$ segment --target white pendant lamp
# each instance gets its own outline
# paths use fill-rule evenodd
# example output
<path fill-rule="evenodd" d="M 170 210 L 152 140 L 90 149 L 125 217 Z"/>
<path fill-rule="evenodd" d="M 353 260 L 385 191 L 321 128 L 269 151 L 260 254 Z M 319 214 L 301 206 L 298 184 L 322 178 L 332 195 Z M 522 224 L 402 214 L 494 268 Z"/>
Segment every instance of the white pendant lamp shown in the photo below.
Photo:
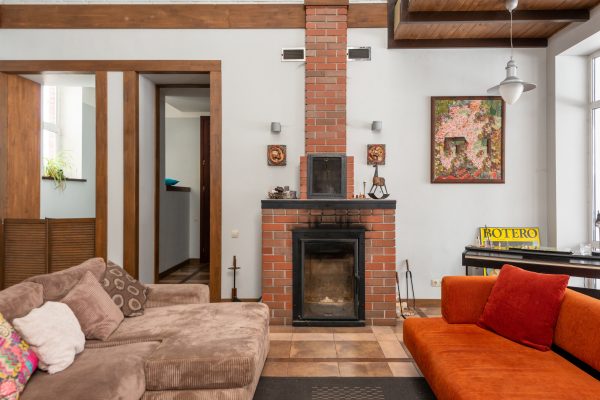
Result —
<path fill-rule="evenodd" d="M 513 54 L 514 50 L 513 43 L 513 12 L 516 8 L 518 4 L 518 0 L 506 0 L 505 5 L 510 14 L 510 33 L 511 55 L 509 62 L 507 63 L 506 70 L 507 77 L 498 85 L 488 89 L 487 93 L 494 95 L 500 95 L 507 104 L 514 104 L 519 99 L 523 92 L 527 92 L 536 88 L 535 84 L 526 82 L 520 79 L 517 75 L 517 66 L 513 59 Z"/>

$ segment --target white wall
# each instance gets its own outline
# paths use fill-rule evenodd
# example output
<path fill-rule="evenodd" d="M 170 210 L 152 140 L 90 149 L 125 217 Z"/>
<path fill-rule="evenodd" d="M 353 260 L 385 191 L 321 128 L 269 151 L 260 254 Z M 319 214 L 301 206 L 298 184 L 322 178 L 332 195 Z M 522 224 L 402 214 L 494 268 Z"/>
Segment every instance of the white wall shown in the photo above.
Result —
<path fill-rule="evenodd" d="M 82 176 L 87 182 L 67 181 L 65 190 L 56 189 L 53 180 L 41 180 L 40 207 L 40 218 L 95 218 L 95 184 L 96 180 L 95 165 L 95 125 L 96 119 L 94 99 L 95 92 L 94 88 L 83 88 L 84 95 L 82 104 L 79 108 L 81 117 L 75 118 L 83 129 L 79 129 L 81 154 L 77 157 L 81 158 Z"/>
<path fill-rule="evenodd" d="M 179 230 L 186 229 L 188 240 L 188 258 L 200 258 L 200 154 L 201 149 L 200 136 L 200 117 L 194 118 L 166 118 L 165 143 L 165 177 L 179 180 L 178 186 L 190 187 L 191 191 L 180 194 L 189 197 L 189 218 L 185 226 L 180 226 Z M 172 194 L 167 191 L 167 195 Z"/>
<path fill-rule="evenodd" d="M 416 298 L 439 298 L 440 290 L 430 286 L 430 279 L 465 273 L 461 263 L 461 254 L 465 245 L 473 243 L 479 226 L 539 226 L 544 238 L 546 229 L 545 49 L 516 50 L 515 57 L 521 77 L 537 83 L 539 88 L 525 95 L 514 106 L 507 106 L 505 134 L 505 184 L 430 184 L 430 96 L 480 96 L 504 78 L 504 68 L 509 57 L 509 49 L 387 50 L 385 29 L 350 29 L 348 42 L 352 46 L 372 46 L 372 62 L 353 62 L 348 64 L 348 151 L 355 156 L 355 186 L 362 188 L 362 181 L 370 182 L 374 169 L 366 165 L 366 144 L 371 143 L 385 143 L 387 151 L 386 165 L 380 168 L 380 175 L 385 177 L 392 198 L 397 199 L 397 260 L 409 259 L 415 283 Z M 374 134 L 369 128 L 372 120 L 383 120 L 383 132 Z"/>
<path fill-rule="evenodd" d="M 581 56 L 560 56 L 556 58 L 555 71 L 555 126 L 554 137 L 556 149 L 553 159 L 548 161 L 555 163 L 556 211 L 556 246 L 577 249 L 580 243 L 585 243 L 591 241 L 592 207 L 591 181 L 590 140 L 588 100 L 589 87 L 588 70 L 588 58 Z"/>
<path fill-rule="evenodd" d="M 145 77 L 141 75 L 139 79 L 139 202 L 139 279 L 144 283 L 154 283 L 154 273 L 155 225 L 154 221 L 155 215 L 155 123 L 155 84 Z"/>
<path fill-rule="evenodd" d="M 429 287 L 429 280 L 447 274 L 462 274 L 460 255 L 464 246 L 474 240 L 477 227 L 483 225 L 536 225 L 546 231 L 545 50 L 516 50 L 516 57 L 522 77 L 540 84 L 538 89 L 526 95 L 508 110 L 506 132 L 506 185 L 429 185 L 429 97 L 435 95 L 484 95 L 486 89 L 502 80 L 509 53 L 507 49 L 437 50 L 385 50 L 386 29 L 350 29 L 349 44 L 373 46 L 373 61 L 350 63 L 348 83 L 348 123 L 349 153 L 357 158 L 356 184 L 372 176 L 372 169 L 365 165 L 365 144 L 382 142 L 387 144 L 389 162 L 380 171 L 387 179 L 392 197 L 397 200 L 398 259 L 411 259 L 414 271 L 416 295 L 420 298 L 439 297 L 439 290 Z M 223 115 L 223 217 L 222 296 L 229 297 L 233 277 L 227 269 L 234 254 L 238 256 L 239 274 L 239 296 L 243 298 L 259 297 L 261 292 L 261 241 L 260 201 L 274 185 L 299 186 L 299 157 L 304 151 L 304 70 L 303 64 L 279 62 L 281 48 L 304 45 L 304 30 L 78 30 L 75 36 L 71 30 L 53 30 L 0 30 L 0 41 L 3 45 L 1 59 L 222 59 Z M 122 254 L 122 91 L 114 85 L 122 83 L 122 74 L 109 73 L 109 254 Z M 267 144 L 287 144 L 288 167 L 268 167 L 265 156 Z M 367 126 L 375 119 L 384 121 L 384 132 L 373 135 Z M 270 134 L 270 121 L 279 121 L 284 126 L 281 135 Z M 242 232 L 237 240 L 230 237 L 232 228 Z"/>

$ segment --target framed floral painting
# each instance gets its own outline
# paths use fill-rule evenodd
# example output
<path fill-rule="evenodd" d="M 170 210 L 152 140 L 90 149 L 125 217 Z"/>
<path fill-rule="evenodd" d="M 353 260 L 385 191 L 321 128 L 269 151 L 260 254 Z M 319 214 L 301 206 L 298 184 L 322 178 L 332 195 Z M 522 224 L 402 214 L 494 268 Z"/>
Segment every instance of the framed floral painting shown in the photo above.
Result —
<path fill-rule="evenodd" d="M 505 105 L 501 97 L 431 97 L 431 183 L 504 183 L 504 135 Z"/>

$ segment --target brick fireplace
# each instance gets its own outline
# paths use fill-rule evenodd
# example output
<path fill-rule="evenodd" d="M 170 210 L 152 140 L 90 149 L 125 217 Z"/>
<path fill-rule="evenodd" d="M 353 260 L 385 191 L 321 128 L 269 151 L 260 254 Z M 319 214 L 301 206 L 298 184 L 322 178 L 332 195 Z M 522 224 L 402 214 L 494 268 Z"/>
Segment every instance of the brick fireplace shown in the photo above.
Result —
<path fill-rule="evenodd" d="M 395 200 L 354 199 L 354 157 L 346 154 L 346 92 L 347 4 L 340 0 L 305 0 L 306 16 L 305 123 L 305 155 L 300 158 L 300 200 L 262 200 L 262 301 L 270 307 L 272 325 L 396 325 L 396 283 Z M 311 265 L 301 256 L 299 236 L 313 238 L 311 244 L 322 259 L 311 260 Z M 329 182 L 332 172 L 343 170 L 334 185 L 337 189 L 325 194 L 315 195 L 315 182 Z M 344 232 L 360 232 L 360 241 L 353 242 L 349 239 L 329 242 L 339 236 L 344 238 Z M 341 287 L 335 280 L 347 282 L 348 288 Z M 312 315 L 320 310 L 324 310 L 321 318 Z M 329 170 L 327 179 L 323 178 L 324 168 Z M 339 168 L 339 160 L 343 160 L 343 168 Z M 361 243 L 351 248 L 349 243 Z M 322 243 L 313 242 L 322 237 Z"/>

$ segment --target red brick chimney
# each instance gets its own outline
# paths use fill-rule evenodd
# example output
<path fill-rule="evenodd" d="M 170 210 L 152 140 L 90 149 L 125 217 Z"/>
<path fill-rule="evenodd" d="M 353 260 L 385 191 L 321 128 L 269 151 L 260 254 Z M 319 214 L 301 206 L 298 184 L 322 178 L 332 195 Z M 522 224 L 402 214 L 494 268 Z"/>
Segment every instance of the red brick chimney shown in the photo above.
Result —
<path fill-rule="evenodd" d="M 305 85 L 305 153 L 346 153 L 346 66 L 348 0 L 305 0 L 306 18 L 305 44 L 306 50 Z M 354 191 L 354 157 L 347 157 L 347 197 L 352 198 Z M 300 198 L 307 199 L 307 168 L 306 157 L 301 157 Z"/>

